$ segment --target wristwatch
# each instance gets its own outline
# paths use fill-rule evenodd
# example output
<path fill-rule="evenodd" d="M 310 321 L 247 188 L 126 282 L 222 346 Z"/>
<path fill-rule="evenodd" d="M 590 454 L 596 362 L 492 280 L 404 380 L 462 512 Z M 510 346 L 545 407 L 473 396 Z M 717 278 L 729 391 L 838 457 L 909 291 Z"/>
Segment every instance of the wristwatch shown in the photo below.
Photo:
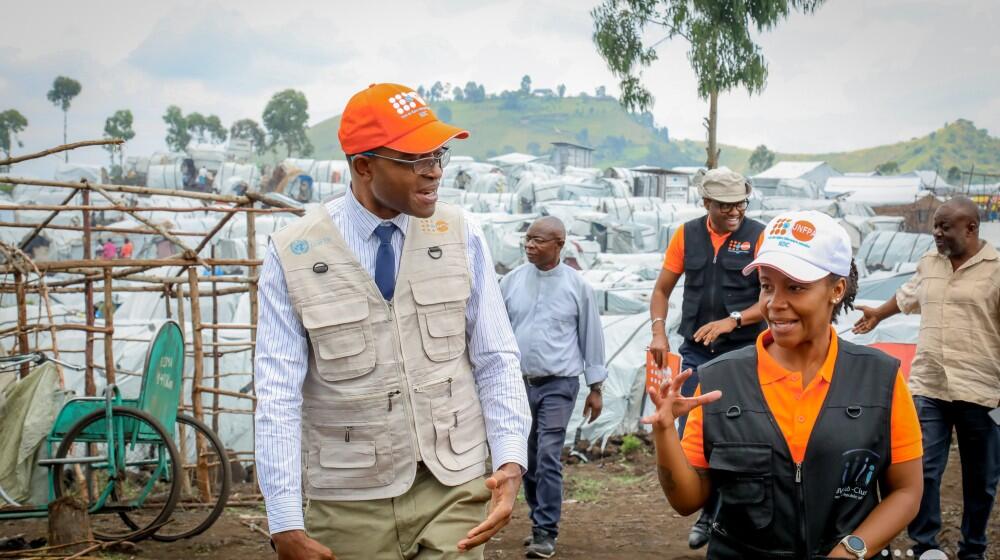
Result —
<path fill-rule="evenodd" d="M 589 386 L 591 390 L 591 391 L 596 392 L 600 394 L 602 394 L 602 392 L 603 382 L 597 382 Z"/>
<path fill-rule="evenodd" d="M 741 312 L 737 311 L 736 311 L 729 313 L 729 318 L 735 319 L 736 323 L 736 327 L 739 328 L 742 326 L 742 316 Z"/>
<path fill-rule="evenodd" d="M 863 560 L 868 552 L 865 541 L 861 537 L 854 535 L 847 535 L 840 541 L 841 543 L 847 551 L 855 555 L 859 560 Z"/>

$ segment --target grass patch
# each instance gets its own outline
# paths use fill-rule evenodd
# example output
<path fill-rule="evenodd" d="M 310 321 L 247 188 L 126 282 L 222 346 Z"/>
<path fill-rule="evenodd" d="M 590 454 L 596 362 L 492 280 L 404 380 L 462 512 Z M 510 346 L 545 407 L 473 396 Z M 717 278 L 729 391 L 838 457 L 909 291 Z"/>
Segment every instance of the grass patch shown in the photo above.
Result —
<path fill-rule="evenodd" d="M 627 456 L 633 453 L 643 450 L 644 446 L 643 442 L 636 436 L 632 434 L 628 434 L 623 437 L 621 446 L 620 447 L 620 451 L 623 455 Z"/>
<path fill-rule="evenodd" d="M 606 488 L 597 480 L 583 476 L 573 476 L 567 478 L 565 482 L 565 494 L 567 499 L 572 499 L 581 502 L 597 502 L 605 492 Z"/>

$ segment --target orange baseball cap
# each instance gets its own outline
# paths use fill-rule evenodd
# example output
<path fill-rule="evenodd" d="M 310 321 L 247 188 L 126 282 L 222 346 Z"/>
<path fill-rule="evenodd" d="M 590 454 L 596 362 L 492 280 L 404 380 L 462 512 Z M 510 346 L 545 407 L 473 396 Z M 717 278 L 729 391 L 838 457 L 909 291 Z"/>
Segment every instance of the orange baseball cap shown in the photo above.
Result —
<path fill-rule="evenodd" d="M 342 115 L 338 135 L 342 148 L 346 154 L 353 155 L 384 146 L 408 154 L 421 154 L 435 151 L 453 138 L 465 139 L 470 132 L 439 121 L 423 99 L 411 88 L 397 84 L 385 83 L 371 85 L 353 96 L 348 102 Z"/>

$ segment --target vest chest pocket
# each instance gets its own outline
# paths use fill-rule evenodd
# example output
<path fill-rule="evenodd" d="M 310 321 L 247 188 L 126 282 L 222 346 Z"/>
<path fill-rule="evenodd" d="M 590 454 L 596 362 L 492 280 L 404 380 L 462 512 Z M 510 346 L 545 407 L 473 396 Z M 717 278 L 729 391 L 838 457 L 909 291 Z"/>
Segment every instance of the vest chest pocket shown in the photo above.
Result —
<path fill-rule="evenodd" d="M 387 425 L 383 423 L 355 424 L 342 423 L 315 426 L 311 435 L 312 444 L 307 459 L 307 473 L 309 484 L 317 488 L 369 488 L 387 485 L 392 482 L 394 474 L 391 434 Z"/>
<path fill-rule="evenodd" d="M 376 359 L 367 298 L 363 297 L 343 301 L 314 303 L 302 307 L 302 324 L 308 331 L 315 355 L 318 374 L 327 381 L 337 381 L 354 378 L 372 371 L 375 367 Z"/>
<path fill-rule="evenodd" d="M 457 277 L 435 278 L 411 282 L 411 288 L 416 306 L 422 344 L 425 353 L 430 360 L 436 362 L 444 362 L 457 358 L 465 352 L 466 346 L 465 311 L 471 288 L 466 277 Z"/>
<path fill-rule="evenodd" d="M 709 461 L 713 482 L 718 485 L 721 501 L 720 517 L 726 521 L 726 526 L 732 528 L 749 523 L 753 529 L 762 529 L 772 524 L 774 512 L 772 470 L 772 448 L 765 444 L 733 444 L 719 443 L 714 446 Z"/>
<path fill-rule="evenodd" d="M 436 440 L 435 447 L 437 458 L 446 469 L 453 471 L 462 471 L 486 460 L 488 452 L 484 422 L 481 408 L 477 400 L 460 410 L 448 412 L 439 412 L 434 414 L 434 422 Z"/>

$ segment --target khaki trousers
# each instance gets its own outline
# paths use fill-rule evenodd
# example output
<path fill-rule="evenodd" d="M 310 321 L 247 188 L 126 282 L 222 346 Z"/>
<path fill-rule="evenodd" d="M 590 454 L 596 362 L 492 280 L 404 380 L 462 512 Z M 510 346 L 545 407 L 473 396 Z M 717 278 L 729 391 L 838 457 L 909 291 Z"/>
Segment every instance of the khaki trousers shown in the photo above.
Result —
<path fill-rule="evenodd" d="M 465 553 L 458 552 L 457 543 L 466 537 L 466 533 L 484 520 L 491 495 L 482 477 L 455 487 L 444 486 L 420 463 L 418 467 L 414 483 L 406 493 L 395 498 L 360 501 L 325 501 L 311 500 L 307 503 L 305 521 L 307 534 L 332 550 L 338 560 L 435 560 L 442 559 L 481 560 L 484 554 L 483 545 Z"/>

